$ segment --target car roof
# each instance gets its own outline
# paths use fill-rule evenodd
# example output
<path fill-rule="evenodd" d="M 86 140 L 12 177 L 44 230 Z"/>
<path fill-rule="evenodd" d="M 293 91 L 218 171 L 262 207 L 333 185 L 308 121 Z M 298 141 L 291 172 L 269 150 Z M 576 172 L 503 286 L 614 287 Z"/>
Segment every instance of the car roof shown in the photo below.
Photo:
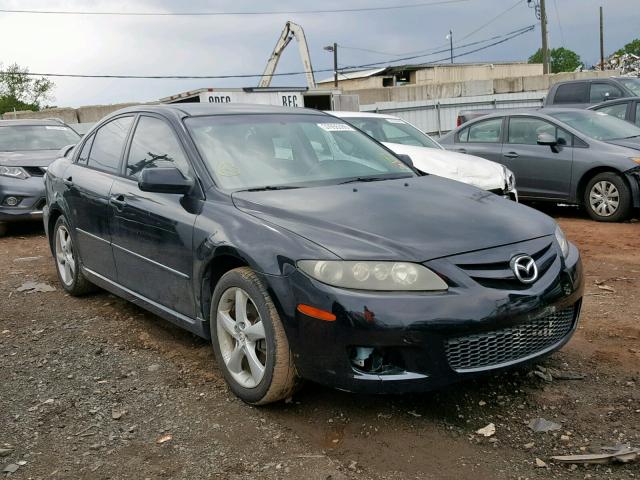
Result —
<path fill-rule="evenodd" d="M 625 97 L 613 99 L 598 103 L 587 108 L 587 110 L 593 110 L 597 108 L 609 105 L 615 105 L 632 101 L 640 101 L 640 96 L 636 96 L 634 97 Z"/>
<path fill-rule="evenodd" d="M 159 104 L 147 105 L 139 105 L 124 108 L 113 113 L 138 112 L 154 112 L 162 114 L 171 113 L 183 117 L 200 116 L 243 114 L 293 114 L 324 115 L 322 111 L 297 107 L 282 107 L 278 106 L 234 103 L 223 104 L 217 103 L 199 103 L 194 103 Z"/>
<path fill-rule="evenodd" d="M 327 111 L 326 113 L 342 118 L 387 118 L 398 119 L 398 117 L 392 115 L 376 113 L 368 112 L 346 111 Z"/>
<path fill-rule="evenodd" d="M 69 127 L 63 121 L 55 119 L 16 119 L 14 120 L 0 120 L 0 126 L 62 126 Z"/>

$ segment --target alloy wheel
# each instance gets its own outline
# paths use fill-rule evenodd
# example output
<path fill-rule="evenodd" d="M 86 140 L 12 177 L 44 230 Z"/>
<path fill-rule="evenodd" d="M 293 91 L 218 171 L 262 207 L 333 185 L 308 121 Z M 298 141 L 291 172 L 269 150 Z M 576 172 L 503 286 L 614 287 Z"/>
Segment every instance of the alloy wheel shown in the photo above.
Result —
<path fill-rule="evenodd" d="M 593 211 L 599 215 L 604 217 L 608 217 L 614 214 L 618 209 L 620 202 L 620 194 L 616 186 L 612 183 L 606 180 L 602 180 L 594 184 L 590 191 L 589 200 L 590 206 Z"/>
<path fill-rule="evenodd" d="M 76 263 L 74 258 L 74 254 L 72 240 L 68 230 L 64 225 L 60 225 L 57 229 L 55 243 L 55 250 L 57 267 L 62 281 L 66 286 L 70 286 L 73 283 L 76 269 Z"/>
<path fill-rule="evenodd" d="M 246 388 L 255 388 L 260 382 L 265 374 L 267 354 L 265 330 L 263 322 L 253 301 L 244 289 L 232 287 L 223 292 L 217 307 L 217 333 L 220 350 L 226 367 L 236 382 Z"/>

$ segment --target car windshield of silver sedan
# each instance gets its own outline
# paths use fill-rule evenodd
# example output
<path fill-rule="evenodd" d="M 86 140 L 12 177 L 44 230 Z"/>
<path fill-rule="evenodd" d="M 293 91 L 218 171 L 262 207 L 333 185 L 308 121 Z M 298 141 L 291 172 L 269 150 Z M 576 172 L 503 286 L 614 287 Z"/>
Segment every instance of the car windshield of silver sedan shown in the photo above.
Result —
<path fill-rule="evenodd" d="M 554 112 L 549 115 L 590 137 L 595 139 L 604 141 L 631 138 L 640 136 L 640 129 L 634 125 L 625 121 L 601 112 L 587 111 L 568 111 L 564 112 Z"/>
<path fill-rule="evenodd" d="M 425 147 L 429 148 L 442 149 L 440 145 L 418 129 L 400 119 L 395 118 L 373 117 L 350 117 L 345 119 L 347 121 L 380 142 L 394 143 L 399 144 Z"/>
<path fill-rule="evenodd" d="M 316 115 L 282 114 L 278 115 L 225 115 L 193 117 L 184 120 L 218 186 L 226 190 L 269 189 L 289 188 L 360 181 L 382 180 L 415 176 L 413 170 L 379 144 L 341 120 L 326 116 Z"/>
<path fill-rule="evenodd" d="M 74 144 L 80 140 L 80 136 L 70 128 L 60 125 L 22 125 L 20 126 L 6 126 L 0 127 L 0 151 L 26 151 L 49 150 L 57 150 L 67 145 Z"/>

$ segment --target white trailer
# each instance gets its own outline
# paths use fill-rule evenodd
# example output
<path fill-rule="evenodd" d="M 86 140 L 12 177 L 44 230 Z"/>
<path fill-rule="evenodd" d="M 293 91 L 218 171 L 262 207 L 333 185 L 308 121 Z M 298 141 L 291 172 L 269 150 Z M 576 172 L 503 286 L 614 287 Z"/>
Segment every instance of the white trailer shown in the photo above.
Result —
<path fill-rule="evenodd" d="M 241 103 L 313 108 L 323 110 L 359 111 L 359 100 L 358 95 L 342 95 L 339 90 L 329 90 L 311 89 L 304 87 L 249 87 L 228 89 L 204 88 L 185 92 L 160 99 L 160 103 Z"/>

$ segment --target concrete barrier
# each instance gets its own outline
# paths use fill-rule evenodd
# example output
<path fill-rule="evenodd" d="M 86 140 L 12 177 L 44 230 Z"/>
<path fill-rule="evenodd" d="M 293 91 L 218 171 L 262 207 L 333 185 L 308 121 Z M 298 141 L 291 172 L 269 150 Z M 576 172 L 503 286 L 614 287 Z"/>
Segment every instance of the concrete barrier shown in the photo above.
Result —
<path fill-rule="evenodd" d="M 2 115 L 2 119 L 6 120 L 21 119 L 33 119 L 56 118 L 61 120 L 69 124 L 74 123 L 78 123 L 78 118 L 76 110 L 72 108 L 52 108 L 34 112 L 36 111 L 27 111 L 7 112 Z"/>

